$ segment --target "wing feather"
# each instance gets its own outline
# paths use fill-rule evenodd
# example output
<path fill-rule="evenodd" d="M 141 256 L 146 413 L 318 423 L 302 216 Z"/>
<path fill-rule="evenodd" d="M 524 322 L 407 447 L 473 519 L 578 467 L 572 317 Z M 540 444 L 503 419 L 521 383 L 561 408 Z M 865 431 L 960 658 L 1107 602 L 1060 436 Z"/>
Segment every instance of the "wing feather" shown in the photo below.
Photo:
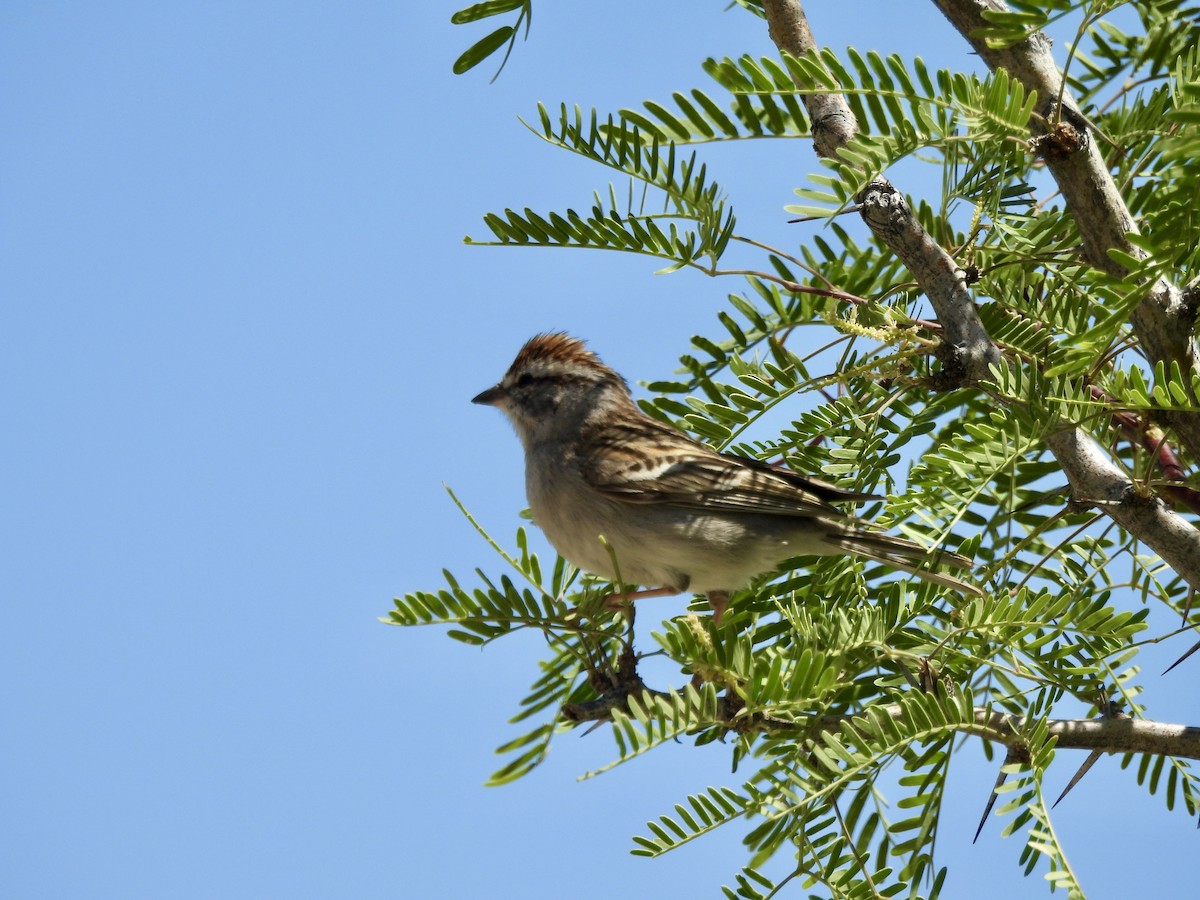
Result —
<path fill-rule="evenodd" d="M 593 448 L 581 466 L 586 483 L 606 496 L 632 503 L 673 505 L 706 510 L 793 516 L 830 516 L 841 519 L 851 519 L 829 502 L 877 499 L 871 495 L 847 491 L 826 482 L 732 454 L 719 453 L 665 425 L 649 420 L 634 426 L 610 425 L 584 445 Z M 640 450 L 651 443 L 657 448 L 653 454 Z"/>

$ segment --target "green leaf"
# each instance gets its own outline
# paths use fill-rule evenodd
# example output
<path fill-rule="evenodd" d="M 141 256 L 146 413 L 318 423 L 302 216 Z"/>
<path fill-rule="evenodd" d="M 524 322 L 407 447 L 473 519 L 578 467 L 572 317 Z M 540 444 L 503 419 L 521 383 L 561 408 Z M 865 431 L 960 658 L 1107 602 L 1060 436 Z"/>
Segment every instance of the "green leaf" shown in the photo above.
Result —
<path fill-rule="evenodd" d="M 517 9 L 524 5 L 529 0 L 487 0 L 487 2 L 478 3 L 455 12 L 450 19 L 452 23 L 458 25 L 475 21 Z"/>
<path fill-rule="evenodd" d="M 455 74 L 463 74 L 478 64 L 514 38 L 515 30 L 512 26 L 506 25 L 498 28 L 468 48 L 454 63 L 452 69 Z"/>

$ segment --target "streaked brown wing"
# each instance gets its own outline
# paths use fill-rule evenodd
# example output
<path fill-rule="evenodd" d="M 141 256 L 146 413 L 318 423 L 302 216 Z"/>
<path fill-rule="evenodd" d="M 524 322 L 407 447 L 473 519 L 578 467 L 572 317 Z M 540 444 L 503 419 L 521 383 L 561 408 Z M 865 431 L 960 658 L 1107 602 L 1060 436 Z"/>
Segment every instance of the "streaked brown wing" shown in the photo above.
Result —
<path fill-rule="evenodd" d="M 589 443 L 595 448 L 582 465 L 585 480 L 598 491 L 610 497 L 634 503 L 666 503 L 689 508 L 778 515 L 846 517 L 844 513 L 829 504 L 830 500 L 864 500 L 872 497 L 843 490 L 833 485 L 731 454 L 720 454 L 664 425 L 649 420 L 635 428 L 624 426 L 606 429 L 601 439 Z M 652 454 L 636 449 L 657 442 L 664 451 Z"/>
<path fill-rule="evenodd" d="M 857 502 L 876 501 L 885 499 L 877 495 L 851 491 L 813 476 L 802 475 L 791 470 L 757 460 L 743 457 L 729 453 L 722 453 L 721 456 L 752 468 L 766 471 L 828 502 Z"/>

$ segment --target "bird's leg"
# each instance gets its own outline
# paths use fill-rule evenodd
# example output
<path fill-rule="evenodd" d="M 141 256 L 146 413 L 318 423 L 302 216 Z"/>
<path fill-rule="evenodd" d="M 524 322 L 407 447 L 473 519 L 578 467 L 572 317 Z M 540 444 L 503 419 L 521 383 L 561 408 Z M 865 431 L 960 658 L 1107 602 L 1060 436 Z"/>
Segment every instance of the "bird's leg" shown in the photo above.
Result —
<path fill-rule="evenodd" d="M 687 588 L 678 588 L 670 586 L 618 593 L 613 594 L 606 598 L 605 606 L 612 611 L 631 609 L 632 601 L 643 599 L 677 595 Z M 706 596 L 713 610 L 713 617 L 714 625 L 719 625 L 722 617 L 729 604 L 730 596 L 728 591 L 708 591 Z"/>
<path fill-rule="evenodd" d="M 605 601 L 606 607 L 615 611 L 619 610 L 624 611 L 632 608 L 632 601 L 640 599 L 671 596 L 681 593 L 680 589 L 669 586 L 657 588 L 611 594 Z"/>
<path fill-rule="evenodd" d="M 729 603 L 730 597 L 728 591 L 709 591 L 706 595 L 709 602 L 713 610 L 713 625 L 719 625 L 722 617 Z"/>

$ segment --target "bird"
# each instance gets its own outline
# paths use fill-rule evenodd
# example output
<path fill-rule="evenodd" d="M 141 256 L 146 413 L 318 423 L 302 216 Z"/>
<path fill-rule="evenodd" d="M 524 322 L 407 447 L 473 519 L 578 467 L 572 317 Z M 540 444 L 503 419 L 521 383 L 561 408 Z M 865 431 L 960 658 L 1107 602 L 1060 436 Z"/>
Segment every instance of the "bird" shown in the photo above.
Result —
<path fill-rule="evenodd" d="M 524 448 L 526 493 L 533 519 L 559 554 L 576 567 L 616 583 L 619 591 L 609 598 L 614 609 L 635 600 L 692 592 L 706 595 L 718 625 L 734 592 L 793 557 L 836 555 L 861 556 L 962 593 L 983 594 L 974 584 L 923 566 L 934 561 L 959 569 L 970 569 L 973 561 L 957 553 L 930 550 L 909 540 L 884 533 L 832 504 L 880 499 L 764 462 L 715 449 L 640 411 L 624 378 L 604 363 L 583 341 L 561 332 L 537 334 L 525 343 L 501 380 L 471 400 L 500 409 L 511 423 Z M 620 590 L 621 585 L 641 586 L 640 591 Z"/>

